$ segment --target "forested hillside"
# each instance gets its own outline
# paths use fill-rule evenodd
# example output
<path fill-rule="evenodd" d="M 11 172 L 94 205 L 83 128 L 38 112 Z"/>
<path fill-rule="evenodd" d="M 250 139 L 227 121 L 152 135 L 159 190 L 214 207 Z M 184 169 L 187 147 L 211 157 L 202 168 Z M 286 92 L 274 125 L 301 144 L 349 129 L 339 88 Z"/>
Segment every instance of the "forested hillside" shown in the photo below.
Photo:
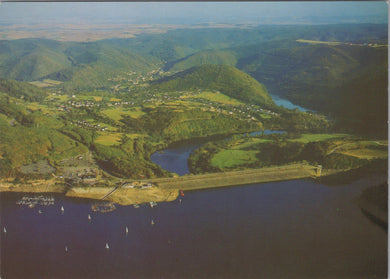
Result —
<path fill-rule="evenodd" d="M 42 89 L 30 84 L 26 82 L 18 82 L 14 80 L 8 80 L 1 78 L 0 79 L 0 92 L 7 93 L 7 95 L 13 97 L 27 100 L 28 101 L 42 101 L 48 94 L 47 90 Z"/>
<path fill-rule="evenodd" d="M 67 92 L 74 92 L 100 90 L 116 93 L 140 94 L 151 83 L 151 88 L 168 90 L 205 89 L 215 90 L 242 101 L 272 106 L 273 102 L 268 96 L 267 91 L 280 96 L 305 107 L 325 114 L 336 121 L 336 128 L 350 132 L 375 136 L 385 136 L 387 123 L 387 92 L 387 26 L 376 24 L 336 24 L 334 25 L 300 26 L 260 26 L 229 28 L 202 28 L 169 30 L 165 33 L 147 34 L 139 34 L 133 38 L 104 40 L 84 43 L 66 42 L 42 39 L 29 39 L 0 41 L 0 77 L 31 82 L 51 81 L 57 89 Z M 155 81 L 162 78 L 162 82 L 158 86 Z M 23 97 L 13 89 L 15 96 Z M 262 86 L 252 80 L 249 76 L 256 79 Z M 211 64 L 218 65 L 217 67 L 205 66 Z M 23 96 L 28 98 L 30 93 Z M 245 75 L 237 69 L 249 75 Z"/>
<path fill-rule="evenodd" d="M 274 106 L 272 99 L 268 94 L 266 89 L 264 86 L 248 75 L 233 67 L 221 65 L 202 65 L 202 66 L 191 68 L 185 71 L 176 74 L 168 78 L 163 79 L 156 82 L 154 88 L 158 90 L 172 91 L 185 90 L 192 90 L 201 89 L 216 90 L 226 95 L 245 102 L 261 105 L 265 105 L 269 107 Z"/>
<path fill-rule="evenodd" d="M 26 81 L 40 80 L 47 78 L 64 82 L 63 86 L 65 90 L 79 89 L 108 88 L 108 80 L 125 71 L 135 71 L 143 73 L 156 68 L 157 59 L 150 57 L 146 59 L 125 48 L 118 48 L 113 45 L 102 42 L 81 43 L 67 42 L 60 42 L 48 40 L 34 39 L 23 39 L 25 40 L 5 41 L 0 41 L 0 76 L 4 78 Z"/>

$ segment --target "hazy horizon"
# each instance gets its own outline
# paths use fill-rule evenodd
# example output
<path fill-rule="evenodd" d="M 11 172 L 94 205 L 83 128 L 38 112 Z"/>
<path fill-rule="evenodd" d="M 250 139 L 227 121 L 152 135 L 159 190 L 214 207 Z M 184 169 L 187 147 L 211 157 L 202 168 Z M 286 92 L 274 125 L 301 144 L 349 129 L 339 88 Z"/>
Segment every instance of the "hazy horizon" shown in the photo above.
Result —
<path fill-rule="evenodd" d="M 0 6 L 0 23 L 4 25 L 52 23 L 70 23 L 91 24 L 99 22 L 139 24 L 203 24 L 207 23 L 230 24 L 314 24 L 357 23 L 387 23 L 388 17 L 388 10 L 387 3 L 383 1 L 356 1 L 354 2 L 36 2 L 32 3 L 26 2 L 3 2 Z"/>

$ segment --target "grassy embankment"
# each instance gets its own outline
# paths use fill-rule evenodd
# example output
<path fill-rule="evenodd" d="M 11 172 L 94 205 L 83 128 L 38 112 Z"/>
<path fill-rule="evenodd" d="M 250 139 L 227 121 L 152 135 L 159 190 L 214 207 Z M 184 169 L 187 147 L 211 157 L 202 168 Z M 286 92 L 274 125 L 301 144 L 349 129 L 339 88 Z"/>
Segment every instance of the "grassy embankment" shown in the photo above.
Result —
<path fill-rule="evenodd" d="M 193 190 L 213 188 L 258 183 L 298 179 L 311 177 L 315 177 L 317 168 L 307 164 L 295 164 L 293 165 L 287 165 L 276 167 L 238 171 L 227 172 L 208 174 L 194 175 L 184 176 L 176 178 L 163 178 L 150 180 L 163 189 L 172 189 Z"/>

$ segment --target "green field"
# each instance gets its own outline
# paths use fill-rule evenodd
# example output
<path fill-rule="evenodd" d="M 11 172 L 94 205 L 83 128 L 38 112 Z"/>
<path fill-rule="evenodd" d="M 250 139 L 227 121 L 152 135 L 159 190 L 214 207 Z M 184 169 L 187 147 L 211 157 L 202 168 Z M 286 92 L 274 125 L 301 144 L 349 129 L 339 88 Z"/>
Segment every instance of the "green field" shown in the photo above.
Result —
<path fill-rule="evenodd" d="M 63 83 L 64 82 L 49 79 L 45 79 L 42 81 L 33 81 L 29 83 L 38 87 L 51 87 L 59 85 Z"/>
<path fill-rule="evenodd" d="M 107 146 L 119 145 L 121 141 L 122 133 L 103 133 L 105 134 L 101 134 L 96 138 L 95 142 L 99 144 L 101 144 Z"/>
<path fill-rule="evenodd" d="M 44 113 L 47 114 L 51 114 L 51 115 L 55 113 L 56 112 L 52 109 L 50 109 L 45 105 L 37 103 L 28 103 L 27 105 L 26 103 L 26 108 L 30 109 L 32 111 L 41 110 L 43 114 Z"/>
<path fill-rule="evenodd" d="M 256 156 L 258 152 L 254 151 L 234 150 L 224 150 L 218 153 L 213 157 L 211 162 L 212 166 L 222 168 L 226 168 L 238 166 L 245 164 L 249 164 L 254 162 L 257 161 Z"/>
<path fill-rule="evenodd" d="M 351 135 L 345 134 L 303 134 L 301 137 L 301 138 L 289 140 L 291 141 L 305 143 L 313 142 L 317 141 L 321 141 L 331 139 L 344 137 L 348 137 Z"/>
<path fill-rule="evenodd" d="M 366 159 L 385 158 L 388 156 L 388 152 L 387 141 L 359 141 L 349 144 L 345 144 L 340 146 L 339 150 L 335 151 L 338 153 L 359 158 L 360 159 Z"/>
<path fill-rule="evenodd" d="M 241 102 L 236 99 L 230 97 L 223 94 L 219 92 L 215 93 L 209 92 L 203 92 L 196 96 L 210 101 L 217 102 L 225 104 L 236 105 L 243 105 L 245 104 Z"/>
<path fill-rule="evenodd" d="M 385 158 L 389 155 L 388 154 L 387 150 L 382 150 L 366 148 L 360 148 L 362 149 L 351 150 L 341 151 L 337 153 L 339 153 L 359 158 L 360 159 L 368 159 L 381 158 Z"/>
<path fill-rule="evenodd" d="M 243 149 L 248 148 L 256 144 L 267 142 L 271 141 L 267 139 L 251 138 L 250 138 L 246 140 L 241 140 L 235 144 L 238 144 L 234 146 L 231 148 L 236 150 L 239 149 Z"/>
<path fill-rule="evenodd" d="M 134 118 L 138 118 L 145 114 L 146 113 L 142 112 L 140 108 L 138 108 L 131 110 L 126 110 L 122 107 L 116 107 L 118 108 L 111 109 L 107 109 L 102 111 L 103 114 L 112 119 L 116 121 L 121 121 L 119 120 L 123 119 L 123 115 L 127 115 L 132 117 Z"/>

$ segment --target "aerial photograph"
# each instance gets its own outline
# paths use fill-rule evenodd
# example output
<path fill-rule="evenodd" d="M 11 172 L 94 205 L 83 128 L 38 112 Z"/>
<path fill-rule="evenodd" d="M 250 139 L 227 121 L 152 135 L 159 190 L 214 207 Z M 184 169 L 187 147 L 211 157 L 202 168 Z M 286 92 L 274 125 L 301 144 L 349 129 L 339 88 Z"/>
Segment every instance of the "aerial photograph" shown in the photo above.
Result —
<path fill-rule="evenodd" d="M 116 279 L 125 278 L 148 279 L 299 279 L 388 278 L 388 1 L 375 1 L 261 2 L 0 2 L 0 278 L 5 279 Z"/>

